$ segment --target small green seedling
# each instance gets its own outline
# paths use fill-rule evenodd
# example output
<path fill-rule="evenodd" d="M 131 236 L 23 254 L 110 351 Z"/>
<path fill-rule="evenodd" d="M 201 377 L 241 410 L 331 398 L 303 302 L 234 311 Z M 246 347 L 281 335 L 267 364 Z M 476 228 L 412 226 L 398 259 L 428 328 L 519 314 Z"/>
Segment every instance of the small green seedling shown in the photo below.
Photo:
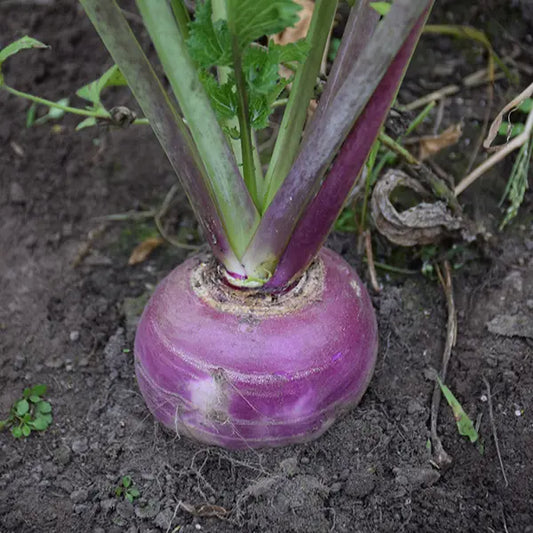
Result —
<path fill-rule="evenodd" d="M 473 423 L 464 410 L 459 402 L 447 386 L 443 384 L 441 380 L 437 377 L 437 381 L 440 387 L 442 392 L 451 408 L 453 412 L 457 427 L 460 435 L 468 437 L 471 443 L 476 443 L 479 439 L 479 435 L 475 428 Z"/>
<path fill-rule="evenodd" d="M 43 399 L 43 396 L 46 392 L 47 386 L 43 384 L 39 384 L 29 388 L 24 389 L 22 397 L 15 402 L 11 408 L 8 418 L 4 420 L 0 420 L 0 430 L 10 427 L 13 437 L 18 438 L 28 437 L 32 431 L 44 431 L 49 427 L 52 421 L 52 408 L 51 404 Z"/>
<path fill-rule="evenodd" d="M 119 484 L 115 489 L 115 495 L 118 497 L 124 497 L 124 499 L 131 503 L 140 496 L 139 490 L 135 487 L 131 476 L 126 475 L 122 477 Z"/>

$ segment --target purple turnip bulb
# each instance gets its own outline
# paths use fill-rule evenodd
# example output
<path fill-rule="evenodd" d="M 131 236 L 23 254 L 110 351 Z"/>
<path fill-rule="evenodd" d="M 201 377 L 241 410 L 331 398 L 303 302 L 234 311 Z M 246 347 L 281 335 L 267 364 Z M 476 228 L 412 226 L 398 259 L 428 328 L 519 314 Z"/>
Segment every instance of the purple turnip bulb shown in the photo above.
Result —
<path fill-rule="evenodd" d="M 146 308 L 139 324 L 135 342 L 135 366 L 140 388 L 149 408 L 162 424 L 179 435 L 185 435 L 202 442 L 232 449 L 277 446 L 308 441 L 321 435 L 339 416 L 358 403 L 367 386 L 374 368 L 377 350 L 377 329 L 375 316 L 368 293 L 352 268 L 338 254 L 323 248 L 317 258 L 297 283 L 287 293 L 277 294 L 231 288 L 225 281 L 214 261 L 206 256 L 194 256 L 173 270 L 158 286 Z"/>

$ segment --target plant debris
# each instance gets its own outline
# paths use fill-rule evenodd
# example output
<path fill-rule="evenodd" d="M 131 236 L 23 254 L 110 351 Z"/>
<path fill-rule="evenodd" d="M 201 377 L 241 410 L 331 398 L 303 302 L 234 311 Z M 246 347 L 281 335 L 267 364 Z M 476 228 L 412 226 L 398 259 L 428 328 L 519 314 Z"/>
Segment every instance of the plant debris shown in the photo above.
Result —
<path fill-rule="evenodd" d="M 396 169 L 391 169 L 377 182 L 372 195 L 371 204 L 372 217 L 378 230 L 392 242 L 402 246 L 411 246 L 428 244 L 436 242 L 446 235 L 466 228 L 465 220 L 461 216 L 452 214 L 444 202 L 440 201 L 434 202 L 423 201 L 415 206 L 399 212 L 391 201 L 391 195 L 396 188 L 401 186 L 410 189 L 423 198 L 429 200 L 430 194 L 420 183 L 403 172 Z"/>

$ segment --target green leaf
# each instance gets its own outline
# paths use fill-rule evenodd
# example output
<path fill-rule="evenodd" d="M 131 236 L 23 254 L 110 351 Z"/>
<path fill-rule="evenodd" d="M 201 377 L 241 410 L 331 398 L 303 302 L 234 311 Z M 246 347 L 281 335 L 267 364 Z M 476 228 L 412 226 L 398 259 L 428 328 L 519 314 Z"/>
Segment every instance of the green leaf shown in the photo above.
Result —
<path fill-rule="evenodd" d="M 522 123 L 511 124 L 507 122 L 503 122 L 500 126 L 498 132 L 501 135 L 510 138 L 512 138 L 522 133 L 525 129 L 525 125 Z"/>
<path fill-rule="evenodd" d="M 464 410 L 459 402 L 447 386 L 443 384 L 441 380 L 437 377 L 438 383 L 448 403 L 452 409 L 457 426 L 460 435 L 468 437 L 473 444 L 475 442 L 480 438 L 472 422 Z"/>
<path fill-rule="evenodd" d="M 187 40 L 187 44 L 191 57 L 199 67 L 207 69 L 215 65 L 220 66 L 227 66 L 231 64 L 231 40 L 226 21 L 220 20 L 213 22 L 212 17 L 212 4 L 211 0 L 207 0 L 203 3 L 197 2 L 195 18 L 189 25 L 190 29 L 189 37 Z"/>
<path fill-rule="evenodd" d="M 370 6 L 382 16 L 383 16 L 387 15 L 390 10 L 391 6 L 392 5 L 388 2 L 382 1 L 378 2 L 372 2 L 371 1 Z"/>
<path fill-rule="evenodd" d="M 43 384 L 37 384 L 30 389 L 31 391 L 31 395 L 39 396 L 43 396 L 47 391 L 47 385 Z"/>
<path fill-rule="evenodd" d="M 123 476 L 122 480 L 122 484 L 124 488 L 127 488 L 131 486 L 132 482 L 132 478 L 129 476 Z"/>
<path fill-rule="evenodd" d="M 222 85 L 219 85 L 216 79 L 210 74 L 206 72 L 201 72 L 200 78 L 208 94 L 212 104 L 219 119 L 230 119 L 236 116 L 237 110 L 237 96 L 235 92 L 235 84 L 233 79 L 230 80 Z"/>
<path fill-rule="evenodd" d="M 65 110 L 54 107 L 49 107 L 48 112 L 44 115 L 38 118 L 33 120 L 32 125 L 38 126 L 52 120 L 57 120 L 61 118 L 65 115 Z M 63 106 L 69 106 L 69 98 L 64 98 L 57 101 L 56 103 Z"/>
<path fill-rule="evenodd" d="M 46 416 L 38 416 L 28 424 L 34 429 L 38 431 L 43 431 L 47 429 L 49 427 L 50 423 L 45 417 Z"/>
<path fill-rule="evenodd" d="M 125 498 L 128 502 L 133 503 L 134 497 L 128 492 L 125 493 Z"/>
<path fill-rule="evenodd" d="M 37 411 L 43 414 L 47 414 L 51 413 L 52 409 L 52 407 L 50 403 L 46 401 L 40 401 L 36 406 Z"/>
<path fill-rule="evenodd" d="M 249 94 L 268 94 L 277 84 L 279 77 L 278 71 L 279 67 L 279 58 L 280 56 L 279 49 L 266 50 L 256 47 L 248 47 L 243 54 L 243 72 Z"/>
<path fill-rule="evenodd" d="M 37 104 L 36 103 L 32 103 L 27 112 L 26 119 L 26 128 L 28 128 L 32 127 L 35 121 L 36 112 L 37 108 Z M 30 389 L 25 389 L 24 394 L 28 391 L 28 395 Z"/>
<path fill-rule="evenodd" d="M 518 109 L 522 112 L 525 113 L 529 113 L 533 108 L 533 99 L 531 98 L 526 98 L 520 105 Z"/>
<path fill-rule="evenodd" d="M 15 411 L 17 415 L 18 416 L 22 416 L 29 412 L 29 404 L 27 400 L 26 399 L 22 399 L 18 401 L 17 401 L 15 405 Z"/>
<path fill-rule="evenodd" d="M 311 45 L 305 39 L 301 39 L 295 42 L 282 45 L 276 44 L 271 40 L 268 47 L 269 51 L 278 53 L 278 63 L 288 63 L 296 61 L 299 62 L 303 62 L 307 56 L 311 47 Z"/>
<path fill-rule="evenodd" d="M 28 388 L 25 388 L 23 392 L 23 396 L 24 398 L 28 398 L 29 396 L 33 394 L 33 393 L 32 389 Z"/>
<path fill-rule="evenodd" d="M 11 430 L 13 437 L 17 438 L 21 438 L 23 434 L 22 432 L 22 428 L 18 426 L 17 427 L 13 427 Z"/>
<path fill-rule="evenodd" d="M 129 489 L 128 493 L 134 498 L 138 498 L 140 495 L 140 493 L 138 489 L 134 487 L 130 489 Z"/>
<path fill-rule="evenodd" d="M 97 125 L 97 119 L 94 117 L 87 117 L 78 124 L 74 130 L 79 131 L 85 128 L 90 127 Z"/>
<path fill-rule="evenodd" d="M 95 108 L 102 108 L 101 101 L 101 93 L 105 87 L 120 86 L 127 86 L 127 83 L 118 66 L 117 65 L 113 65 L 99 78 L 82 87 L 76 91 L 76 95 L 92 103 Z"/>
<path fill-rule="evenodd" d="M 0 431 L 2 430 L 9 424 L 10 420 L 9 419 L 7 420 L 0 420 Z"/>
<path fill-rule="evenodd" d="M 22 433 L 24 437 L 28 437 L 29 436 L 31 432 L 31 428 L 27 425 L 25 423 L 22 427 Z"/>
<path fill-rule="evenodd" d="M 1 72 L 1 68 L 4 61 L 9 57 L 23 50 L 33 48 L 48 48 L 50 47 L 41 42 L 28 36 L 25 36 L 13 42 L 6 47 L 0 50 L 0 85 L 4 84 L 3 83 L 3 77 Z"/>
<path fill-rule="evenodd" d="M 250 43 L 263 36 L 275 34 L 280 32 L 286 28 L 295 25 L 299 19 L 298 13 L 302 7 L 292 0 L 227 0 L 227 4 L 228 20 L 231 21 L 231 30 L 238 39 L 239 45 L 243 48 Z"/>
<path fill-rule="evenodd" d="M 38 403 L 42 401 L 42 398 L 40 396 L 34 395 L 32 395 L 28 398 L 30 402 L 34 403 Z"/>

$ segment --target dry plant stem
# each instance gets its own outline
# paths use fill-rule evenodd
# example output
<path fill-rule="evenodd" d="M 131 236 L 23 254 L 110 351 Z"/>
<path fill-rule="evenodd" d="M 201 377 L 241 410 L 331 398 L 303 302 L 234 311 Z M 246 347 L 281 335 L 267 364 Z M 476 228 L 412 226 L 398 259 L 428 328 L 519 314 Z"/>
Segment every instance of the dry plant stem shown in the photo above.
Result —
<path fill-rule="evenodd" d="M 446 182 L 437 176 L 429 167 L 424 164 L 420 164 L 419 166 L 412 166 L 411 168 L 416 177 L 423 183 L 426 183 L 439 199 L 444 200 L 449 207 L 450 207 L 454 214 L 462 214 L 462 209 L 454 193 L 446 183 Z"/>
<path fill-rule="evenodd" d="M 500 450 L 498 437 L 494 420 L 493 408 L 492 401 L 491 390 L 490 385 L 486 377 L 482 377 L 485 384 L 488 404 L 489 410 L 489 417 L 491 425 L 493 439 L 494 439 L 497 454 L 502 474 L 506 487 L 510 486 L 509 485 Z"/>
<path fill-rule="evenodd" d="M 179 189 L 179 186 L 176 182 L 167 193 L 160 208 L 154 216 L 154 221 L 161 236 L 166 241 L 173 246 L 184 249 L 193 251 L 197 251 L 201 248 L 195 245 L 192 245 L 179 241 L 168 235 L 162 223 L 162 219 L 168 210 L 174 196 Z"/>
<path fill-rule="evenodd" d="M 533 129 L 533 109 L 529 114 L 526 122 L 524 131 L 481 164 L 463 179 L 455 188 L 454 193 L 456 197 L 458 196 L 475 181 L 482 175 L 512 152 L 522 146 L 528 140 L 532 133 Z"/>
<path fill-rule="evenodd" d="M 457 323 L 451 275 L 451 270 L 449 262 L 445 260 L 444 265 L 444 276 L 438 264 L 436 270 L 446 297 L 448 315 L 446 340 L 443 354 L 440 376 L 443 383 L 446 378 L 447 369 L 451 355 L 452 349 L 455 344 L 457 335 Z M 443 447 L 437 432 L 437 425 L 438 413 L 442 394 L 439 384 L 435 381 L 431 407 L 431 437 L 434 453 L 434 463 L 440 468 L 444 468 L 451 464 L 452 460 Z"/>
<path fill-rule="evenodd" d="M 364 235 L 365 250 L 368 268 L 372 287 L 377 294 L 381 291 L 381 287 L 378 282 L 376 270 L 373 257 L 371 234 L 369 230 L 367 230 Z"/>
<path fill-rule="evenodd" d="M 476 160 L 480 150 L 483 144 L 483 141 L 486 136 L 489 122 L 492 110 L 494 98 L 494 86 L 491 82 L 487 87 L 487 105 L 480 133 L 474 149 L 472 153 L 470 158 L 469 163 L 465 172 L 468 173 L 470 172 Z"/>
<path fill-rule="evenodd" d="M 395 106 L 398 110 L 403 112 L 412 111 L 422 107 L 432 102 L 441 100 L 449 96 L 456 94 L 461 91 L 462 88 L 472 88 L 501 79 L 506 76 L 502 73 L 498 73 L 491 79 L 488 74 L 488 69 L 484 68 L 469 75 L 463 79 L 462 86 L 455 84 L 445 86 L 405 105 Z"/>

